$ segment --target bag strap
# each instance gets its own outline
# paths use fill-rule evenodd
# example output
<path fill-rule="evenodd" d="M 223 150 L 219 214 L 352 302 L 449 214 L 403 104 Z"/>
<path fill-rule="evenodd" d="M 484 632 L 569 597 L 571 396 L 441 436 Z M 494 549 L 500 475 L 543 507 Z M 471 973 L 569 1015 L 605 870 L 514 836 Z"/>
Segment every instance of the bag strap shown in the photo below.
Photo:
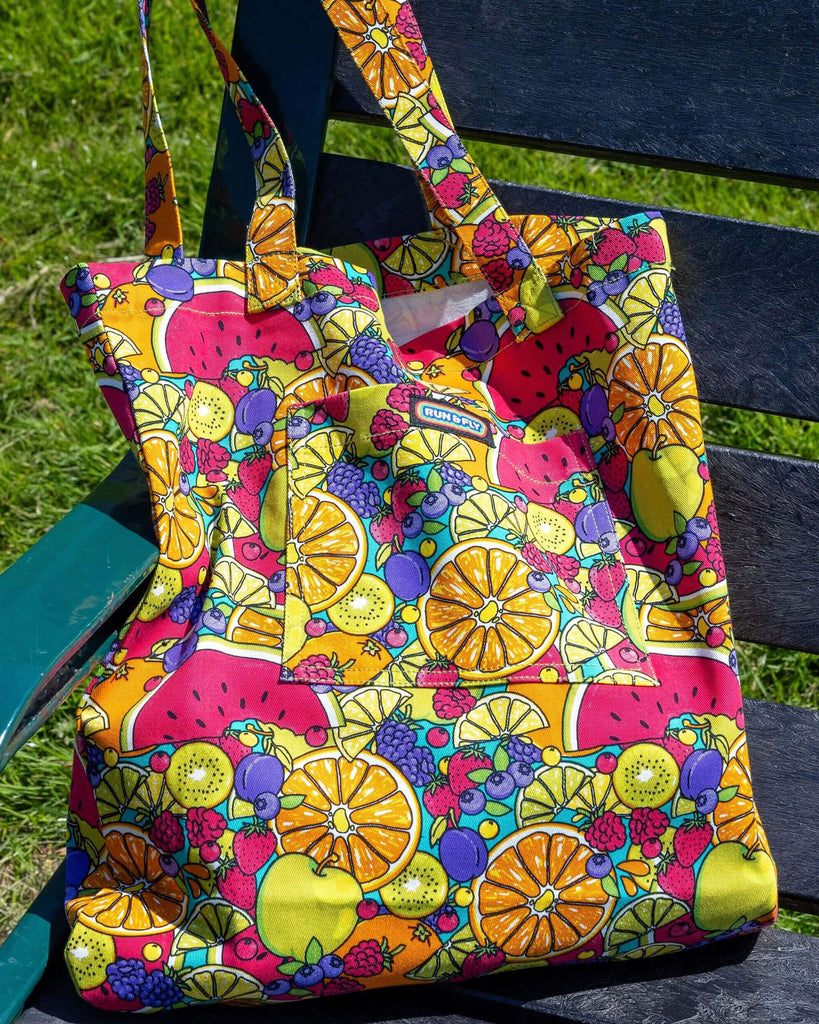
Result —
<path fill-rule="evenodd" d="M 210 25 L 204 0 L 190 0 L 201 27 L 213 49 L 228 92 L 250 147 L 256 184 L 256 196 L 249 226 L 246 249 L 246 280 L 249 312 L 255 312 L 301 298 L 299 281 L 295 223 L 295 199 L 292 169 L 282 140 L 273 122 L 231 55 Z M 152 0 L 138 0 L 139 18 L 142 45 L 143 105 L 143 127 L 145 143 L 145 253 L 150 256 L 163 255 L 170 246 L 176 259 L 182 256 L 182 233 L 170 155 L 156 101 L 149 52 L 150 19 Z"/>
<path fill-rule="evenodd" d="M 373 94 L 414 162 L 432 217 L 455 232 L 474 261 L 475 267 L 488 281 L 515 334 L 543 331 L 562 316 L 545 276 L 501 204 L 453 128 L 439 82 L 410 3 L 403 0 L 321 0 L 325 10 Z"/>

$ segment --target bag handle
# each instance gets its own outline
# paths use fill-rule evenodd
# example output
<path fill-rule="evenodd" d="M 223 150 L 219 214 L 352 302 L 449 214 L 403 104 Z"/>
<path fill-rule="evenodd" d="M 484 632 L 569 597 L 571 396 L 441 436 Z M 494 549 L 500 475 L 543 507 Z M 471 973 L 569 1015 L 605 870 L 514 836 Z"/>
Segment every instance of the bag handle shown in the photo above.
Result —
<path fill-rule="evenodd" d="M 542 331 L 562 317 L 546 278 L 494 193 L 453 128 L 439 82 L 409 0 L 321 0 L 325 10 L 373 94 L 407 150 L 416 168 L 431 216 L 455 232 L 493 290 L 515 334 Z"/>
<path fill-rule="evenodd" d="M 484 276 L 518 337 L 544 330 L 563 316 L 541 269 L 453 128 L 437 78 L 409 3 L 395 0 L 321 0 L 326 12 L 413 160 L 432 214 L 457 234 L 476 267 L 473 276 Z M 256 197 L 248 228 L 245 269 L 249 313 L 301 300 L 295 225 L 294 179 L 285 147 L 274 123 L 208 20 L 205 0 L 189 0 L 212 47 L 239 120 L 250 146 L 256 181 Z M 150 0 L 138 0 L 143 69 L 143 122 L 146 151 L 146 255 L 161 255 L 169 245 L 181 259 L 182 237 L 170 155 L 158 111 L 149 54 Z"/>
<path fill-rule="evenodd" d="M 249 312 L 254 312 L 301 299 L 295 224 L 295 200 L 292 169 L 282 140 L 272 120 L 233 58 L 210 25 L 204 0 L 190 0 L 201 27 L 213 49 L 229 95 L 250 147 L 256 184 L 256 196 L 248 230 L 246 249 L 246 280 Z M 182 233 L 170 154 L 157 106 L 149 52 L 151 0 L 138 0 L 142 52 L 143 100 L 143 129 L 145 144 L 145 254 L 158 257 L 170 246 L 176 259 L 182 256 Z"/>

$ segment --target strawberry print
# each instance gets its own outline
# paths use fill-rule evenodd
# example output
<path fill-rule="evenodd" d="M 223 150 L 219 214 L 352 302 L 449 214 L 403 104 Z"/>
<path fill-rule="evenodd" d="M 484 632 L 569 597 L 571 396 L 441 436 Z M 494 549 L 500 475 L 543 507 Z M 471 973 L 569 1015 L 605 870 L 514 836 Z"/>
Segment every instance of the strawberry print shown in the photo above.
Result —
<path fill-rule="evenodd" d="M 248 489 L 242 484 L 238 484 L 227 489 L 226 496 L 236 507 L 244 518 L 251 523 L 258 523 L 261 506 L 258 493 Z"/>
<path fill-rule="evenodd" d="M 228 862 L 217 874 L 217 887 L 221 896 L 231 904 L 245 910 L 253 908 L 255 904 L 257 892 L 256 882 L 254 877 L 243 872 L 235 862 Z"/>
<path fill-rule="evenodd" d="M 604 602 L 613 602 L 626 580 L 626 575 L 623 563 L 607 559 L 595 564 L 589 571 L 589 581 L 597 596 Z"/>
<path fill-rule="evenodd" d="M 435 818 L 443 817 L 450 818 L 457 824 L 461 814 L 457 793 L 452 788 L 443 778 L 437 778 L 431 782 L 424 792 L 423 803 L 428 812 Z"/>
<path fill-rule="evenodd" d="M 661 236 L 653 227 L 637 229 L 631 237 L 635 245 L 634 255 L 645 262 L 658 264 L 664 262 L 666 258 L 665 247 Z"/>
<path fill-rule="evenodd" d="M 610 445 L 605 449 L 599 467 L 601 478 L 608 492 L 619 493 L 625 489 L 629 466 L 628 460 L 624 452 L 615 445 Z"/>
<path fill-rule="evenodd" d="M 602 624 L 615 628 L 622 625 L 622 615 L 620 609 L 614 600 L 607 599 L 595 594 L 588 597 L 586 605 L 589 615 Z M 598 585 L 602 585 L 603 573 L 596 577 Z"/>
<path fill-rule="evenodd" d="M 713 836 L 713 829 L 707 821 L 695 819 L 687 822 L 675 832 L 673 846 L 678 862 L 685 867 L 691 867 L 710 846 Z"/>
<path fill-rule="evenodd" d="M 452 171 L 436 185 L 436 195 L 445 206 L 457 209 L 465 205 L 475 195 L 475 190 L 467 174 L 461 171 Z M 429 172 L 424 176 L 429 180 L 430 176 Z"/>
<path fill-rule="evenodd" d="M 593 250 L 592 261 L 600 267 L 608 267 L 622 256 L 630 258 L 636 253 L 637 247 L 636 242 L 627 234 L 620 229 L 606 228 L 594 237 L 592 246 Z"/>
<path fill-rule="evenodd" d="M 238 480 L 249 494 L 259 494 L 267 481 L 272 465 L 272 460 L 270 454 L 266 452 L 260 452 L 249 456 L 239 463 L 238 472 Z"/>
<path fill-rule="evenodd" d="M 695 875 L 693 869 L 690 865 L 683 865 L 678 859 L 672 859 L 661 866 L 657 874 L 657 880 L 662 891 L 675 898 L 688 903 L 693 899 L 695 891 Z"/>
<path fill-rule="evenodd" d="M 240 871 L 247 875 L 255 875 L 274 854 L 277 847 L 277 839 L 275 833 L 263 825 L 248 825 L 239 830 L 234 838 L 233 845 L 233 852 L 236 864 Z"/>

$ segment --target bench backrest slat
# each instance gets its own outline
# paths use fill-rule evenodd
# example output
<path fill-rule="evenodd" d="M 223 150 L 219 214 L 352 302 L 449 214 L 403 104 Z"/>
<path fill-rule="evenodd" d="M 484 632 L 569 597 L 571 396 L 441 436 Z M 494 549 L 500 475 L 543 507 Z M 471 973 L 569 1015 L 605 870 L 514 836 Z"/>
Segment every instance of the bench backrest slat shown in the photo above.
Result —
<path fill-rule="evenodd" d="M 634 4 L 633 0 L 603 0 L 595 5 L 568 0 L 520 0 L 507 4 L 464 5 L 462 0 L 419 0 L 414 4 L 454 119 L 465 133 L 493 140 L 551 148 L 570 153 L 725 174 L 804 187 L 819 187 L 819 128 L 816 117 L 819 71 L 815 50 L 818 13 L 815 4 L 795 4 L 788 0 L 689 0 Z M 337 59 L 338 83 L 332 99 L 333 111 L 349 116 L 377 110 L 351 61 L 344 52 Z"/>

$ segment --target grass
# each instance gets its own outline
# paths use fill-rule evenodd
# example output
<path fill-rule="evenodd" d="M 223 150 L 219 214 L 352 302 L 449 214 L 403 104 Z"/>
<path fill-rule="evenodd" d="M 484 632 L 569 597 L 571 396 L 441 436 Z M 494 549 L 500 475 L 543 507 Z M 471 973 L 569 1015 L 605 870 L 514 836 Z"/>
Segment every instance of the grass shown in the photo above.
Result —
<path fill-rule="evenodd" d="M 0 571 L 9 565 L 107 474 L 127 448 L 95 387 L 56 284 L 74 261 L 136 254 L 141 247 L 141 140 L 137 51 L 131 3 L 108 4 L 93 0 L 83 6 L 83 18 L 66 18 L 64 8 L 52 0 L 34 0 L 9 7 L 0 43 L 0 321 Z M 776 187 L 476 143 L 472 152 L 490 177 L 608 196 L 814 230 L 819 229 L 819 195 Z M 0 782 L 0 940 L 61 859 L 70 762 L 73 701 L 60 710 L 10 764 Z M 188 251 L 196 251 L 221 92 L 186 3 L 154 0 L 156 77 L 166 129 L 173 149 Z M 744 644 L 740 652 L 744 694 L 819 708 L 819 658 Z M 705 420 L 707 440 L 813 458 L 819 448 L 819 426 L 771 416 L 709 408 Z M 329 151 L 404 161 L 404 154 L 389 130 L 333 124 L 326 140 Z M 819 921 L 801 915 L 782 914 L 782 925 L 819 934 Z M 217 27 L 227 25 L 230 15 L 225 9 L 212 11 Z"/>

